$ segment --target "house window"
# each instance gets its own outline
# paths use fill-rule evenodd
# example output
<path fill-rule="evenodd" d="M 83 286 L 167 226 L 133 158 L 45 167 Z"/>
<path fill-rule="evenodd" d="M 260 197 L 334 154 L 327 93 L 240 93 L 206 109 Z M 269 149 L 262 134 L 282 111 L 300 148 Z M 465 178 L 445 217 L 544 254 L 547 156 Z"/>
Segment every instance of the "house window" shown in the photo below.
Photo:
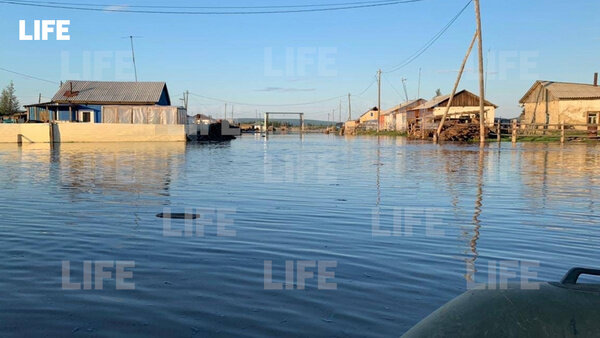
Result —
<path fill-rule="evenodd" d="M 600 113 L 598 112 L 589 112 L 587 118 L 587 124 L 590 124 L 597 125 L 598 123 Z"/>
<path fill-rule="evenodd" d="M 94 112 L 92 111 L 79 111 L 79 122 L 89 123 L 93 123 L 94 122 L 93 117 L 94 119 Z"/>

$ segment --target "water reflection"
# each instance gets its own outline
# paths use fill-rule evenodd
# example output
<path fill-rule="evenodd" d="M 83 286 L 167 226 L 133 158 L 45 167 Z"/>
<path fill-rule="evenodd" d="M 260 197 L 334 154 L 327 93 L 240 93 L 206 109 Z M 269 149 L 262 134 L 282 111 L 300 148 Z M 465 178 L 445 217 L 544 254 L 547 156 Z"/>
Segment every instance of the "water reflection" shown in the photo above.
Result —
<path fill-rule="evenodd" d="M 481 216 L 483 204 L 483 188 L 484 182 L 483 177 L 484 169 L 485 149 L 480 146 L 479 153 L 477 171 L 477 178 L 476 182 L 477 186 L 477 190 L 473 218 L 473 234 L 471 240 L 470 239 L 471 258 L 467 258 L 467 272 L 465 276 L 466 280 L 470 283 L 474 282 L 474 276 L 477 272 L 476 265 L 476 261 L 479 255 L 477 249 L 477 243 L 480 237 L 481 221 Z"/>
<path fill-rule="evenodd" d="M 398 138 L 342 137 L 307 134 L 302 140 L 295 135 L 247 136 L 227 144 L 63 144 L 53 150 L 47 145 L 0 146 L 0 213 L 2 217 L 0 251 L 1 290 L 9 290 L 0 309 L 0 322 L 27 328 L 32 313 L 40 328 L 30 335 L 66 335 L 78 328 L 109 336 L 116 329 L 103 323 L 119 322 L 124 333 L 176 335 L 279 336 L 320 334 L 324 336 L 396 336 L 467 288 L 465 280 L 478 282 L 485 260 L 522 259 L 540 262 L 539 278 L 557 280 L 572 265 L 596 266 L 599 242 L 600 147 L 593 145 L 528 144 L 489 146 L 451 144 L 437 145 Z M 60 288 L 60 262 L 63 258 L 78 262 L 88 259 L 136 260 L 135 281 L 138 289 L 131 293 L 65 293 Z M 264 290 L 264 260 L 283 268 L 286 260 L 322 260 L 337 260 L 336 279 L 338 289 L 329 293 L 314 289 L 273 292 Z M 226 208 L 237 211 L 230 215 L 237 237 L 211 236 L 208 225 L 205 237 L 163 237 L 163 222 L 154 216 L 166 206 L 183 212 L 186 207 Z M 394 231 L 394 214 L 409 217 L 399 232 L 384 236 L 372 236 L 373 209 L 384 230 Z M 423 215 L 429 212 L 438 234 L 427 231 Z"/>
<path fill-rule="evenodd" d="M 171 183 L 176 180 L 183 167 L 185 160 L 186 144 L 177 142 L 164 143 L 94 144 L 64 144 L 56 145 L 52 150 L 52 157 L 55 163 L 51 171 L 52 179 L 58 180 L 58 185 L 74 198 L 81 193 L 88 193 L 103 194 L 119 192 L 125 192 L 140 195 L 157 195 L 168 196 Z"/>

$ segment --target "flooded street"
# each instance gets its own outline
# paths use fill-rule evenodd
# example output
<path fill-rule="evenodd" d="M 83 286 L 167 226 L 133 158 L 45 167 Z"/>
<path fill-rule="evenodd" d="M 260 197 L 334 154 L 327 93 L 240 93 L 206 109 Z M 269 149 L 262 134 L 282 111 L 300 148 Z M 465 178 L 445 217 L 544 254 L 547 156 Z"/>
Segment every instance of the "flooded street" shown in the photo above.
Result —
<path fill-rule="evenodd" d="M 600 147 L 596 144 L 489 144 L 483 151 L 476 145 L 422 143 L 401 138 L 295 135 L 260 137 L 246 134 L 241 139 L 222 144 L 146 143 L 114 144 L 61 144 L 52 149 L 46 144 L 0 145 L 0 303 L 0 337 L 21 332 L 36 335 L 276 336 L 336 336 L 397 337 L 440 306 L 477 283 L 495 284 L 513 272 L 518 283 L 526 273 L 532 280 L 557 281 L 573 266 L 598 267 L 600 234 Z M 94 266 L 93 289 L 86 290 L 85 261 L 111 262 L 100 291 Z M 127 281 L 135 284 L 132 290 L 117 290 L 115 275 L 117 262 L 133 262 Z M 156 218 L 162 212 L 201 214 L 202 218 L 190 221 Z M 312 274 L 301 284 L 285 285 L 288 272 L 298 275 L 299 264 Z M 65 290 L 65 261 L 69 263 L 68 282 L 84 285 L 79 290 Z"/>

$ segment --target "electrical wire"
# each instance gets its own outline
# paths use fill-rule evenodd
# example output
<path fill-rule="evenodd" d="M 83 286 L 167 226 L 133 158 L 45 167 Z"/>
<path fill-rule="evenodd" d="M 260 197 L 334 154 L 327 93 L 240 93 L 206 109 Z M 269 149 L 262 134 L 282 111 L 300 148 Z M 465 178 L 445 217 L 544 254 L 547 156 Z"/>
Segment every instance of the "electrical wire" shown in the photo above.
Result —
<path fill-rule="evenodd" d="M 401 98 L 403 94 L 400 93 L 392 83 L 393 82 L 389 81 L 389 79 L 385 78 L 387 77 L 382 76 L 386 81 L 394 90 Z"/>
<path fill-rule="evenodd" d="M 230 103 L 239 105 L 250 106 L 272 107 L 293 106 L 302 106 L 326 102 L 335 100 L 343 97 L 343 95 L 315 101 L 301 103 L 283 104 L 265 104 L 249 103 L 239 102 L 206 96 L 190 92 L 189 93 L 190 95 L 210 100 L 217 101 L 225 103 Z"/>
<path fill-rule="evenodd" d="M 62 5 L 71 5 L 91 7 L 117 7 L 140 8 L 166 8 L 189 9 L 260 9 L 283 8 L 298 8 L 321 7 L 340 6 L 366 4 L 385 3 L 395 0 L 360 1 L 356 2 L 335 3 L 315 4 L 285 5 L 274 5 L 252 6 L 188 6 L 166 5 L 143 5 L 121 4 L 99 4 L 75 2 L 42 1 L 28 0 L 15 0 L 16 2 L 25 3 L 43 4 Z"/>
<path fill-rule="evenodd" d="M 0 70 L 11 73 L 19 75 L 24 77 L 41 81 L 53 84 L 58 84 L 58 82 L 45 79 L 30 75 L 14 71 L 4 68 L 0 67 Z"/>
<path fill-rule="evenodd" d="M 377 82 L 377 77 L 374 77 L 374 79 L 361 93 L 356 95 L 352 94 L 354 96 L 359 96 L 359 97 L 366 93 L 373 85 L 374 84 Z"/>
<path fill-rule="evenodd" d="M 179 11 L 157 10 L 141 10 L 131 9 L 126 5 L 107 6 L 103 8 L 86 7 L 81 5 L 62 5 L 39 2 L 16 0 L 1 0 L 0 3 L 7 4 L 35 7 L 64 9 L 85 11 L 108 12 L 133 13 L 142 14 L 161 14 L 184 15 L 246 15 L 269 14 L 301 13 L 314 12 L 320 12 L 346 10 L 375 7 L 389 6 L 393 5 L 420 2 L 425 0 L 391 0 L 352 5 L 353 4 L 335 6 L 320 8 L 286 9 L 261 10 L 253 11 Z"/>
<path fill-rule="evenodd" d="M 469 6 L 473 0 L 469 0 L 468 2 L 449 22 L 422 47 L 406 59 L 399 64 L 384 72 L 385 73 L 392 73 L 401 69 L 407 66 L 424 53 L 452 26 L 465 11 Z"/>

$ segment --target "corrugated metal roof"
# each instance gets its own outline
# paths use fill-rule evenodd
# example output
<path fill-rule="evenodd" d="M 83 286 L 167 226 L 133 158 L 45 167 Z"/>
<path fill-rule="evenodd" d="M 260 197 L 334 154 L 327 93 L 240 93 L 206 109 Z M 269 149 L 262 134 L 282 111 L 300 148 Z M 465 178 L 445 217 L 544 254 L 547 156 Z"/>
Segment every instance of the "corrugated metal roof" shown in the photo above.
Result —
<path fill-rule="evenodd" d="M 416 110 L 429 109 L 437 107 L 441 105 L 444 101 L 449 100 L 450 96 L 450 94 L 446 95 L 438 96 L 410 110 Z M 479 98 L 480 97 L 472 93 L 465 89 L 464 89 L 460 91 L 457 91 L 455 95 L 453 100 L 453 104 L 455 103 L 456 97 L 464 93 L 467 93 L 474 96 Z M 492 106 L 496 107 L 496 105 L 495 105 L 490 102 L 486 100 L 485 101 L 485 106 Z M 442 106 L 447 106 L 447 104 L 446 104 Z"/>
<path fill-rule="evenodd" d="M 437 106 L 442 102 L 448 99 L 449 99 L 450 95 L 446 95 L 438 96 L 412 109 L 415 109 L 413 110 L 424 109 L 429 109 Z"/>
<path fill-rule="evenodd" d="M 406 101 L 396 106 L 389 109 L 383 111 L 382 114 L 383 116 L 388 115 L 394 112 L 394 111 L 398 111 L 417 102 L 422 99 L 414 99 L 416 100 L 412 100 Z"/>
<path fill-rule="evenodd" d="M 66 81 L 52 99 L 53 102 L 88 103 L 115 103 L 132 104 L 141 103 L 154 104 L 159 102 L 163 91 L 166 87 L 166 82 L 126 82 L 104 81 Z M 78 92 L 76 96 L 68 97 L 64 95 L 72 89 L 74 92 Z"/>
<path fill-rule="evenodd" d="M 537 81 L 519 102 L 523 103 L 532 92 L 540 85 L 547 89 L 551 95 L 557 99 L 600 99 L 600 86 L 594 86 L 593 84 L 571 83 L 563 82 L 541 81 Z"/>

